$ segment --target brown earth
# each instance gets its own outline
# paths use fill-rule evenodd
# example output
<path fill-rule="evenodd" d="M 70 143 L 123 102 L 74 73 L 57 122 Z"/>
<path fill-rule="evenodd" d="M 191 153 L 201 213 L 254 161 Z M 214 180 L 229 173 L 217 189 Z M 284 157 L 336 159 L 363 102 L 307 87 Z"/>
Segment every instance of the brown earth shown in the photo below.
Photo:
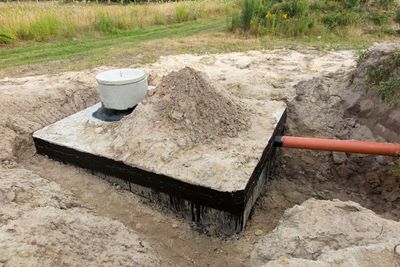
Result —
<path fill-rule="evenodd" d="M 244 232 L 234 237 L 222 238 L 198 232 L 196 226 L 181 219 L 154 204 L 109 184 L 84 170 L 52 161 L 45 157 L 36 155 L 30 135 L 33 131 L 92 104 L 98 100 L 94 78 L 95 71 L 57 75 L 0 80 L 0 144 L 1 148 L 0 240 L 9 240 L 0 244 L 0 266 L 15 266 L 19 263 L 23 265 L 94 265 L 125 266 L 129 263 L 139 265 L 188 266 L 238 266 L 249 263 L 251 252 L 261 237 L 274 229 L 285 210 L 310 198 L 352 200 L 387 218 L 399 220 L 399 177 L 390 174 L 395 160 L 383 157 L 351 155 L 337 153 L 282 150 L 278 159 L 277 175 L 267 185 L 265 191 L 257 203 L 252 217 Z M 213 80 L 219 82 L 237 96 L 262 100 L 275 99 L 288 102 L 288 133 L 292 134 L 355 139 L 386 140 L 384 136 L 364 125 L 355 114 L 345 112 L 345 92 L 355 65 L 352 51 L 323 52 L 313 50 L 297 51 L 283 50 L 202 56 L 185 55 L 163 58 L 157 63 L 146 68 L 153 76 L 153 83 L 157 84 L 163 75 L 187 65 L 206 72 Z M 64 258 L 59 250 L 68 245 Z M 23 194 L 18 192 L 23 188 Z"/>
<path fill-rule="evenodd" d="M 208 140 L 226 136 L 233 137 L 237 136 L 240 131 L 248 129 L 250 112 L 246 110 L 240 100 L 229 95 L 224 91 L 219 89 L 202 73 L 197 71 L 189 67 L 187 67 L 176 72 L 172 72 L 163 78 L 160 84 L 157 88 L 154 96 L 149 99 L 152 103 L 154 108 L 158 109 L 160 118 L 167 116 L 169 127 L 174 130 L 179 130 L 180 133 L 188 137 L 192 142 L 201 143 Z"/>

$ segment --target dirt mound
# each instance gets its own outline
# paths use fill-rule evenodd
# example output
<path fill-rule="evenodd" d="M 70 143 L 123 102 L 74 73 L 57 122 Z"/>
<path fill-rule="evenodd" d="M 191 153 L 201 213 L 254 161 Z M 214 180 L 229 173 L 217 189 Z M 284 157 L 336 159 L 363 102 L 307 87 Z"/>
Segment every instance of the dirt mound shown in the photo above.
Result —
<path fill-rule="evenodd" d="M 273 231 L 258 242 L 251 255 L 251 266 L 259 266 L 264 263 L 268 266 L 336 266 L 339 262 L 341 266 L 398 266 L 400 262 L 400 252 L 394 249 L 400 239 L 400 223 L 383 219 L 372 212 L 351 201 L 343 202 L 338 200 L 326 201 L 311 199 L 298 206 L 286 210 L 278 225 Z"/>
<path fill-rule="evenodd" d="M 248 129 L 249 125 L 248 114 L 240 102 L 219 89 L 202 73 L 197 71 L 189 67 L 187 67 L 176 72 L 172 72 L 163 78 L 156 90 L 156 94 L 150 99 L 154 105 L 159 107 L 160 116 L 167 118 L 172 127 L 181 131 L 185 135 L 191 136 L 194 141 L 201 142 L 205 140 L 213 139 L 218 136 L 223 136 L 236 137 L 239 131 Z"/>
<path fill-rule="evenodd" d="M 131 230 L 118 221 L 96 215 L 87 209 L 82 207 L 72 194 L 55 183 L 42 178 L 27 170 L 18 168 L 4 169 L 0 168 L 0 266 L 11 266 L 145 266 L 157 266 L 157 261 L 150 251 L 150 247 Z"/>

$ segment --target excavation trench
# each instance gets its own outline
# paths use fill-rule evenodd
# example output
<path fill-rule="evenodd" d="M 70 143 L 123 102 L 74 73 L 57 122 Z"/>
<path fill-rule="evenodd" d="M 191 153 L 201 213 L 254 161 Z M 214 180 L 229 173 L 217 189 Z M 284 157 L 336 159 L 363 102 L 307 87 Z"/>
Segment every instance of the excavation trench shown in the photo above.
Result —
<path fill-rule="evenodd" d="M 400 216 L 400 178 L 391 172 L 395 166 L 395 159 L 387 157 L 298 150 L 279 150 L 276 162 L 278 167 L 273 180 L 269 181 L 257 203 L 244 232 L 237 236 L 226 238 L 218 237 L 193 223 L 188 222 L 157 205 L 98 178 L 87 171 L 68 165 L 62 164 L 36 154 L 31 137 L 32 132 L 98 102 L 95 82 L 92 78 L 98 70 L 64 74 L 52 77 L 35 77 L 12 79 L 1 82 L 0 94 L 1 132 L 1 181 L 30 179 L 26 172 L 42 177 L 46 181 L 55 182 L 73 198 L 82 211 L 93 213 L 101 220 L 108 218 L 121 222 L 141 239 L 149 249 L 148 254 L 160 259 L 163 265 L 180 265 L 217 266 L 245 264 L 255 242 L 263 235 L 274 229 L 284 210 L 311 198 L 352 200 L 387 218 L 398 220 Z M 393 135 L 397 128 L 396 121 L 383 125 L 391 135 L 383 136 L 382 132 L 368 126 L 364 113 L 356 110 L 354 101 L 347 101 L 350 76 L 355 66 L 353 52 L 345 51 L 328 53 L 309 50 L 304 51 L 278 50 L 269 52 L 238 53 L 213 56 L 180 56 L 164 58 L 159 62 L 148 67 L 151 77 L 151 83 L 155 84 L 170 70 L 190 65 L 209 74 L 211 78 L 229 88 L 235 95 L 262 100 L 271 99 L 287 102 L 288 108 L 288 119 L 286 125 L 286 134 L 304 136 L 399 142 L 398 135 Z M 22 194 L 14 200 L 16 210 L 30 198 L 23 199 Z M 51 252 L 45 248 L 41 253 L 42 258 L 51 258 Z M 113 254 L 110 261 L 119 266 L 119 258 Z M 27 234 L 46 237 L 45 231 L 37 233 L 33 231 Z M 19 215 L 6 220 L 10 225 Z M 68 256 L 72 257 L 79 252 L 72 250 Z M 375 105 L 379 105 L 379 99 L 374 97 Z M 88 249 L 87 254 L 97 255 Z"/>

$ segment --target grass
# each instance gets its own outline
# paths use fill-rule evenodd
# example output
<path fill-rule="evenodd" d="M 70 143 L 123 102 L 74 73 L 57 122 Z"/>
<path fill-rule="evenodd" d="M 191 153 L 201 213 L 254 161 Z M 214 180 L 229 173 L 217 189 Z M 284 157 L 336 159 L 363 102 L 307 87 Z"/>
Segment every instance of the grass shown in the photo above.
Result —
<path fill-rule="evenodd" d="M 247 32 L 258 36 L 267 35 L 276 35 L 285 37 L 290 36 L 318 35 L 335 34 L 342 37 L 349 36 L 356 28 L 358 32 L 388 35 L 398 35 L 399 33 L 392 24 L 400 22 L 400 11 L 395 0 L 374 0 L 370 1 L 362 0 L 321 0 L 317 1 L 307 0 L 241 0 L 237 6 L 238 10 L 232 18 L 231 25 L 231 30 Z"/>
<path fill-rule="evenodd" d="M 83 57 L 97 57 L 111 50 L 117 45 L 120 49 L 134 47 L 145 41 L 166 38 L 180 38 L 201 32 L 219 29 L 225 25 L 224 21 L 218 20 L 216 21 L 201 21 L 163 26 L 152 27 L 145 29 L 137 29 L 129 31 L 120 32 L 113 35 L 90 39 L 71 41 L 71 40 L 59 42 L 43 44 L 32 45 L 14 48 L 4 49 L 0 50 L 0 64 L 3 68 L 7 68 L 16 66 L 37 64 L 42 62 Z"/>
<path fill-rule="evenodd" d="M 345 48 L 365 49 L 374 42 L 397 38 L 396 36 L 373 31 L 365 32 L 354 26 L 341 27 L 339 32 L 336 25 L 358 23 L 357 12 L 353 9 L 354 16 L 335 18 L 332 9 L 345 6 L 351 8 L 360 4 L 359 0 L 347 0 L 335 1 L 327 0 L 310 3 L 306 0 L 291 0 L 280 2 L 279 12 L 272 12 L 264 6 L 268 1 L 243 0 L 242 5 L 249 5 L 246 9 L 252 11 L 246 14 L 238 12 L 231 4 L 233 0 L 201 0 L 201 1 L 155 4 L 131 5 L 60 4 L 47 2 L 12 4 L 0 4 L 0 43 L 12 43 L 0 47 L 0 76 L 27 74 L 35 74 L 89 68 L 104 64 L 132 65 L 136 63 L 141 64 L 155 61 L 159 56 L 182 53 L 210 53 L 255 50 L 283 47 L 311 46 L 330 49 Z M 230 33 L 227 28 L 233 29 L 233 22 L 236 17 L 238 26 L 245 21 L 249 31 L 255 30 L 265 33 L 256 37 L 247 35 Z M 317 18 L 308 11 L 318 9 L 329 10 L 325 15 L 332 15 L 330 26 L 323 29 L 318 29 L 323 18 Z M 259 27 L 258 20 L 253 17 L 254 13 L 263 14 L 269 28 Z"/>
<path fill-rule="evenodd" d="M 249 38 L 232 34 L 226 31 L 226 20 L 199 20 L 195 22 L 188 22 L 179 24 L 160 26 L 155 26 L 145 29 L 138 29 L 95 38 L 91 38 L 83 40 L 71 40 L 37 44 L 26 44 L 21 46 L 0 49 L 0 77 L 50 73 L 56 73 L 62 71 L 78 70 L 103 65 L 129 66 L 129 65 L 149 63 L 157 60 L 159 56 L 184 53 L 197 54 L 268 49 L 287 47 L 317 47 L 321 49 L 360 49 L 368 47 L 374 42 L 382 40 L 379 36 L 354 36 L 347 38 L 341 38 L 334 35 L 325 35 L 320 38 L 309 36 L 282 38 L 278 36 L 254 38 Z"/>
<path fill-rule="evenodd" d="M 370 51 L 368 50 L 370 49 L 361 49 L 357 51 L 357 65 L 359 65 L 365 60 L 366 60 L 368 56 Z"/>
<path fill-rule="evenodd" d="M 229 0 L 224 1 L 210 0 L 201 0 L 199 1 L 193 1 L 171 2 L 160 4 L 155 3 L 145 4 L 113 5 L 102 5 L 77 3 L 63 4 L 59 2 L 44 2 L 0 3 L 0 44 L 14 44 L 19 42 L 32 41 L 41 42 L 48 41 L 85 38 L 111 34 L 116 32 L 137 29 L 141 29 L 156 25 L 164 25 L 196 20 L 199 19 L 214 19 L 218 17 L 224 16 L 229 9 Z"/>

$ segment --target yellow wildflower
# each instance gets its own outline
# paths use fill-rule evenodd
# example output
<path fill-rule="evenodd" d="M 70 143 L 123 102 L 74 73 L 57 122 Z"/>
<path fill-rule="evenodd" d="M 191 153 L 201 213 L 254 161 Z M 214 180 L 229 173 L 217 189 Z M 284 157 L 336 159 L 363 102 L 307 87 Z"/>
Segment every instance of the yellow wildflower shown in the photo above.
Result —
<path fill-rule="evenodd" d="M 288 14 L 286 13 L 282 13 L 282 17 L 285 21 L 288 17 Z"/>
<path fill-rule="evenodd" d="M 268 11 L 265 17 L 265 18 L 270 19 L 275 17 L 275 14 L 274 14 L 269 11 Z"/>

